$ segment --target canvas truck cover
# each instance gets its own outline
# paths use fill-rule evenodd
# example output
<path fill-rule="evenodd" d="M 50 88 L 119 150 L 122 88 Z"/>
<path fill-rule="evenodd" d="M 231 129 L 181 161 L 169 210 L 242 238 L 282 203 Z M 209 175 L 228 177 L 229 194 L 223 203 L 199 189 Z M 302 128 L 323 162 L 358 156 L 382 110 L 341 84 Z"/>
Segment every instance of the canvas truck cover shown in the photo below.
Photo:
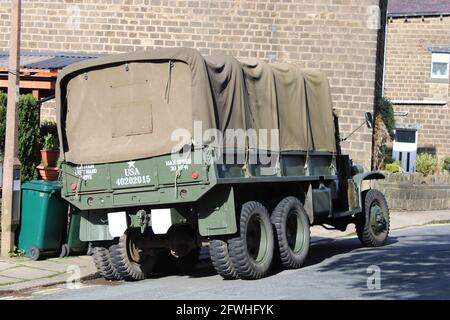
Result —
<path fill-rule="evenodd" d="M 56 92 L 58 129 L 64 160 L 75 164 L 93 164 L 146 158 L 178 151 L 185 144 L 207 144 L 209 136 L 202 134 L 209 129 L 217 129 L 224 133 L 227 129 L 258 130 L 280 129 L 279 141 L 271 143 L 270 135 L 259 134 L 258 149 L 274 149 L 279 144 L 282 150 L 315 150 L 335 152 L 334 129 L 330 94 L 327 79 L 321 72 L 300 70 L 296 65 L 270 65 L 258 60 L 241 62 L 224 54 L 204 58 L 196 50 L 185 48 L 163 48 L 149 51 L 103 57 L 72 65 L 64 69 L 58 77 Z M 194 133 L 194 123 L 201 124 L 201 137 Z M 179 133 L 184 133 L 182 142 Z"/>
<path fill-rule="evenodd" d="M 279 146 L 281 151 L 308 150 L 336 152 L 331 97 L 328 80 L 324 73 L 313 70 L 305 70 L 294 64 L 268 64 L 262 61 L 254 60 L 247 60 L 242 62 L 249 99 L 249 109 L 253 124 L 255 128 L 279 129 Z M 260 145 L 265 145 L 270 151 L 273 144 L 269 141 L 260 141 Z"/>

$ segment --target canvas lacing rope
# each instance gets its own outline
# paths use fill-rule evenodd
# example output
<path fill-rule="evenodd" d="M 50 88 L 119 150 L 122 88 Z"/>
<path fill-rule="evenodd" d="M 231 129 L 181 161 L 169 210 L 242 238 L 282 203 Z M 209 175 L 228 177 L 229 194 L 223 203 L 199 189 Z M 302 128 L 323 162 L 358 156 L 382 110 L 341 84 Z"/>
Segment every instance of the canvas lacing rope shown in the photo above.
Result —
<path fill-rule="evenodd" d="M 168 67 L 168 78 L 166 83 L 165 92 L 165 100 L 168 105 L 169 103 L 170 92 L 171 82 L 171 76 L 173 65 L 173 61 L 171 60 L 169 60 Z"/>

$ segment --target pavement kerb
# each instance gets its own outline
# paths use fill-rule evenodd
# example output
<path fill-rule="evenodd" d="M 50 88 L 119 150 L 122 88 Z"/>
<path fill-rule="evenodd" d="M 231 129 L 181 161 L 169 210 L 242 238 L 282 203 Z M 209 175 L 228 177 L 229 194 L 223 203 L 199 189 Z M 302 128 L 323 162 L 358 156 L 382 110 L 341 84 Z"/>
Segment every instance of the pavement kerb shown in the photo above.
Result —
<path fill-rule="evenodd" d="M 434 222 L 434 221 L 421 224 L 407 226 L 403 226 L 392 228 L 391 227 L 390 231 L 397 230 L 411 229 L 423 227 L 442 226 L 449 225 L 450 223 L 450 222 L 443 222 L 448 220 L 444 220 L 440 222 L 438 221 Z M 338 240 L 354 238 L 356 236 L 356 232 L 353 232 L 350 234 L 340 236 L 336 236 L 324 239 L 317 240 L 311 243 L 311 245 L 334 242 Z"/>

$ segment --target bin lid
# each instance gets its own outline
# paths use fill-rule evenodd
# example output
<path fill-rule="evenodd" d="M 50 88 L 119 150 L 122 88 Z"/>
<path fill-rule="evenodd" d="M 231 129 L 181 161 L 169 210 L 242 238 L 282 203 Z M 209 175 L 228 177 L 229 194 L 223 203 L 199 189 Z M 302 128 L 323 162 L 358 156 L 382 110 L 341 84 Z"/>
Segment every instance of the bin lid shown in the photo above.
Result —
<path fill-rule="evenodd" d="M 61 190 L 61 186 L 59 182 L 57 181 L 56 181 L 55 181 L 33 180 L 22 184 L 22 190 L 31 190 L 43 192 L 48 192 L 59 191 Z"/>

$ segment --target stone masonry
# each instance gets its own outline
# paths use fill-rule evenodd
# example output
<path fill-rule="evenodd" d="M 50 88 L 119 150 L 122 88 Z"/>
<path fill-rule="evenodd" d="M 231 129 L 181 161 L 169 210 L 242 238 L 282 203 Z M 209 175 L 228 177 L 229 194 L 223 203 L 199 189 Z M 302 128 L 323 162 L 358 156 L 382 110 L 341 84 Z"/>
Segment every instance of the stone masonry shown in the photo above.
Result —
<path fill-rule="evenodd" d="M 390 19 L 388 26 L 386 52 L 385 86 L 384 95 L 393 100 L 441 100 L 450 101 L 449 80 L 437 80 L 431 78 L 431 68 L 432 54 L 429 48 L 450 48 L 450 16 L 437 17 L 420 17 L 396 18 Z M 395 105 L 395 111 L 408 111 L 409 115 L 405 117 L 396 117 L 397 122 L 402 124 L 411 123 L 419 123 L 419 148 L 435 152 L 441 157 L 450 155 L 450 107 L 448 103 L 443 105 Z"/>
<path fill-rule="evenodd" d="M 435 210 L 450 209 L 450 175 L 430 176 L 424 177 L 420 174 L 412 174 L 408 175 L 400 174 L 389 174 L 385 180 L 375 180 L 370 183 L 371 187 L 379 190 L 385 194 L 390 210 L 411 210 L 415 211 L 426 210 Z"/>
<path fill-rule="evenodd" d="M 217 1 L 195 0 L 105 0 L 101 1 L 87 0 L 23 0 L 23 13 L 22 46 L 23 50 L 106 53 L 118 53 L 157 47 L 171 47 L 182 46 L 198 48 L 203 54 L 212 54 L 218 51 L 224 51 L 238 58 L 256 57 L 273 62 L 295 62 L 306 68 L 320 68 L 330 76 L 334 104 L 341 118 L 340 123 L 344 134 L 350 132 L 360 124 L 364 117 L 364 112 L 373 111 L 375 80 L 377 40 L 377 0 L 227 0 Z M 343 144 L 344 151 L 349 152 L 354 160 L 370 167 L 372 135 L 370 129 L 364 128 Z M 0 0 L 0 51 L 8 48 L 9 30 L 9 0 Z"/>

